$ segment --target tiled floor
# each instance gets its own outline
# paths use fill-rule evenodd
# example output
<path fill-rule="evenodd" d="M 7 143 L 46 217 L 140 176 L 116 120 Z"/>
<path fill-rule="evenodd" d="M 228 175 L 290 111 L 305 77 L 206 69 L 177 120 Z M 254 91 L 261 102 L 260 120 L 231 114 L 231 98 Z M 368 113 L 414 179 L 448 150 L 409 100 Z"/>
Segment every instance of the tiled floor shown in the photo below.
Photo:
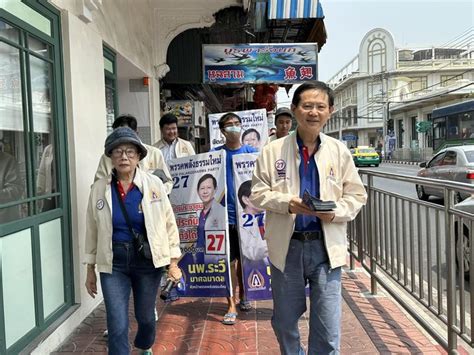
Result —
<path fill-rule="evenodd" d="M 222 325 L 221 320 L 226 308 L 225 299 L 219 298 L 204 299 L 190 298 L 183 298 L 169 305 L 159 303 L 160 318 L 158 322 L 156 342 L 153 348 L 155 354 L 279 354 L 279 348 L 271 326 L 272 301 L 253 302 L 254 309 L 248 313 L 240 313 L 236 326 Z M 367 276 L 362 273 L 343 273 L 343 312 L 341 350 L 342 354 L 355 354 L 398 353 L 439 354 L 444 352 L 440 347 L 430 341 L 405 315 L 389 298 L 367 298 L 362 294 L 367 291 L 370 285 Z M 76 329 L 69 339 L 60 346 L 54 354 L 85 353 L 106 354 L 108 344 L 102 334 L 106 326 L 103 303 Z M 304 346 L 307 346 L 308 325 L 307 318 L 303 317 L 300 323 L 300 328 Z M 132 321 L 130 338 L 131 340 L 137 325 Z"/>

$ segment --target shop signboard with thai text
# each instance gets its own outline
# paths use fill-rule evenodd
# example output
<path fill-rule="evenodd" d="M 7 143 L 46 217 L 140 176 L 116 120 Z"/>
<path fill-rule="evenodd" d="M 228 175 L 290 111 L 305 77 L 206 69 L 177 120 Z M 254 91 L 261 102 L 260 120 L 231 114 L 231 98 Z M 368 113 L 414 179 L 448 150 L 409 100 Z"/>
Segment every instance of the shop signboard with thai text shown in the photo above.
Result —
<path fill-rule="evenodd" d="M 203 82 L 212 84 L 241 83 L 283 83 L 287 84 L 298 83 L 311 80 L 317 80 L 317 43 L 296 44 L 291 42 L 284 44 L 246 44 L 224 45 L 203 45 Z"/>

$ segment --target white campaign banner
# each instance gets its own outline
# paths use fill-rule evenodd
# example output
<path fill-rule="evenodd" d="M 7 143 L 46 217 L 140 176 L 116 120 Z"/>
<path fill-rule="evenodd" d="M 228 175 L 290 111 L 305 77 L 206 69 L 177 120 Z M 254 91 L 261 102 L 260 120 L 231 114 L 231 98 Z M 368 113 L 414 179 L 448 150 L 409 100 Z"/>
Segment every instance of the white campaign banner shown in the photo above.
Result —
<path fill-rule="evenodd" d="M 200 297 L 230 297 L 232 293 L 230 278 L 227 211 L 225 207 L 226 195 L 226 180 L 225 176 L 226 166 L 225 151 L 221 150 L 172 160 L 168 164 L 173 180 L 173 189 L 169 197 L 175 214 L 180 236 L 180 245 L 183 256 L 179 263 L 184 275 L 184 288 L 177 291 L 181 296 Z"/>
<path fill-rule="evenodd" d="M 264 236 L 265 231 L 264 227 L 265 217 L 265 212 L 253 206 L 249 199 L 251 191 L 251 183 L 252 175 L 258 154 L 240 154 L 233 156 L 233 162 L 234 182 L 236 194 L 235 198 L 237 210 L 241 256 L 243 280 L 246 298 L 249 300 L 258 300 L 271 299 L 270 269 L 269 265 L 267 246 Z"/>
<path fill-rule="evenodd" d="M 241 137 L 242 143 L 252 146 L 260 151 L 261 149 L 266 143 L 268 139 L 268 128 L 267 113 L 265 109 L 259 109 L 255 110 L 239 111 L 233 112 L 241 118 L 242 122 L 242 130 Z M 209 114 L 209 126 L 210 148 L 212 149 L 225 143 L 225 138 L 221 133 L 219 128 L 218 121 L 225 113 L 216 113 L 214 114 Z"/>

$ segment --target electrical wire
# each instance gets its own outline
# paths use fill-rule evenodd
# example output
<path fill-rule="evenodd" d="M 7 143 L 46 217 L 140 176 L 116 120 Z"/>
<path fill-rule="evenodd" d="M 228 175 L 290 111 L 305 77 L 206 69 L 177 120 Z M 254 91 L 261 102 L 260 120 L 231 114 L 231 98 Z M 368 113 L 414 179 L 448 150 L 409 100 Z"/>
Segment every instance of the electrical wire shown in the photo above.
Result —
<path fill-rule="evenodd" d="M 422 89 L 416 90 L 409 93 L 412 94 L 419 92 L 424 91 L 432 87 L 438 86 L 438 85 L 448 81 L 459 76 L 466 74 L 466 73 L 474 71 L 474 69 L 468 69 L 463 72 L 454 75 L 442 81 L 437 82 Z M 369 102 L 357 110 L 362 111 L 365 109 L 367 109 L 374 106 L 378 102 Z M 391 99 L 396 97 L 396 95 L 393 95 L 386 98 L 382 97 L 383 101 L 383 102 L 387 102 Z M 397 88 L 397 90 L 401 89 L 406 86 L 410 84 L 411 83 L 409 83 L 405 85 Z M 404 103 L 407 101 L 402 101 L 400 102 L 396 102 L 399 103 Z"/>

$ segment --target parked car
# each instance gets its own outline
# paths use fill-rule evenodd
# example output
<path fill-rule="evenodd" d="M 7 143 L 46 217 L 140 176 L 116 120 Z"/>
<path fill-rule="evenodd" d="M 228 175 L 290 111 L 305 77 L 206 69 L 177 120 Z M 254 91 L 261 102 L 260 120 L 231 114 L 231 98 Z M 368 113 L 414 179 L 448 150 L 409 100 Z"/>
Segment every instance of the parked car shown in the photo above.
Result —
<path fill-rule="evenodd" d="M 369 166 L 373 165 L 378 168 L 381 160 L 379 155 L 373 147 L 363 146 L 359 146 L 351 150 L 354 162 L 356 166 Z"/>
<path fill-rule="evenodd" d="M 466 145 L 446 148 L 437 153 L 432 159 L 427 162 L 423 162 L 419 165 L 422 169 L 418 171 L 417 176 L 435 179 L 446 180 L 474 184 L 474 145 Z M 416 185 L 416 189 L 417 195 L 420 200 L 427 200 L 429 196 L 444 197 L 443 189 L 420 185 Z M 470 194 L 457 192 L 455 197 L 457 203 L 468 197 Z"/>
<path fill-rule="evenodd" d="M 457 220 L 455 223 L 455 235 L 456 257 L 456 264 L 459 270 L 459 264 L 462 259 L 464 267 L 464 274 L 465 278 L 469 278 L 470 270 L 470 249 L 471 237 L 472 233 L 469 227 L 466 223 L 467 222 L 463 223 L 462 233 L 462 237 L 459 236 L 459 223 Z M 474 197 L 471 196 L 463 201 L 455 205 L 455 208 L 469 213 L 474 214 Z M 462 242 L 462 246 L 458 245 Z M 463 258 L 460 256 L 463 255 Z"/>

